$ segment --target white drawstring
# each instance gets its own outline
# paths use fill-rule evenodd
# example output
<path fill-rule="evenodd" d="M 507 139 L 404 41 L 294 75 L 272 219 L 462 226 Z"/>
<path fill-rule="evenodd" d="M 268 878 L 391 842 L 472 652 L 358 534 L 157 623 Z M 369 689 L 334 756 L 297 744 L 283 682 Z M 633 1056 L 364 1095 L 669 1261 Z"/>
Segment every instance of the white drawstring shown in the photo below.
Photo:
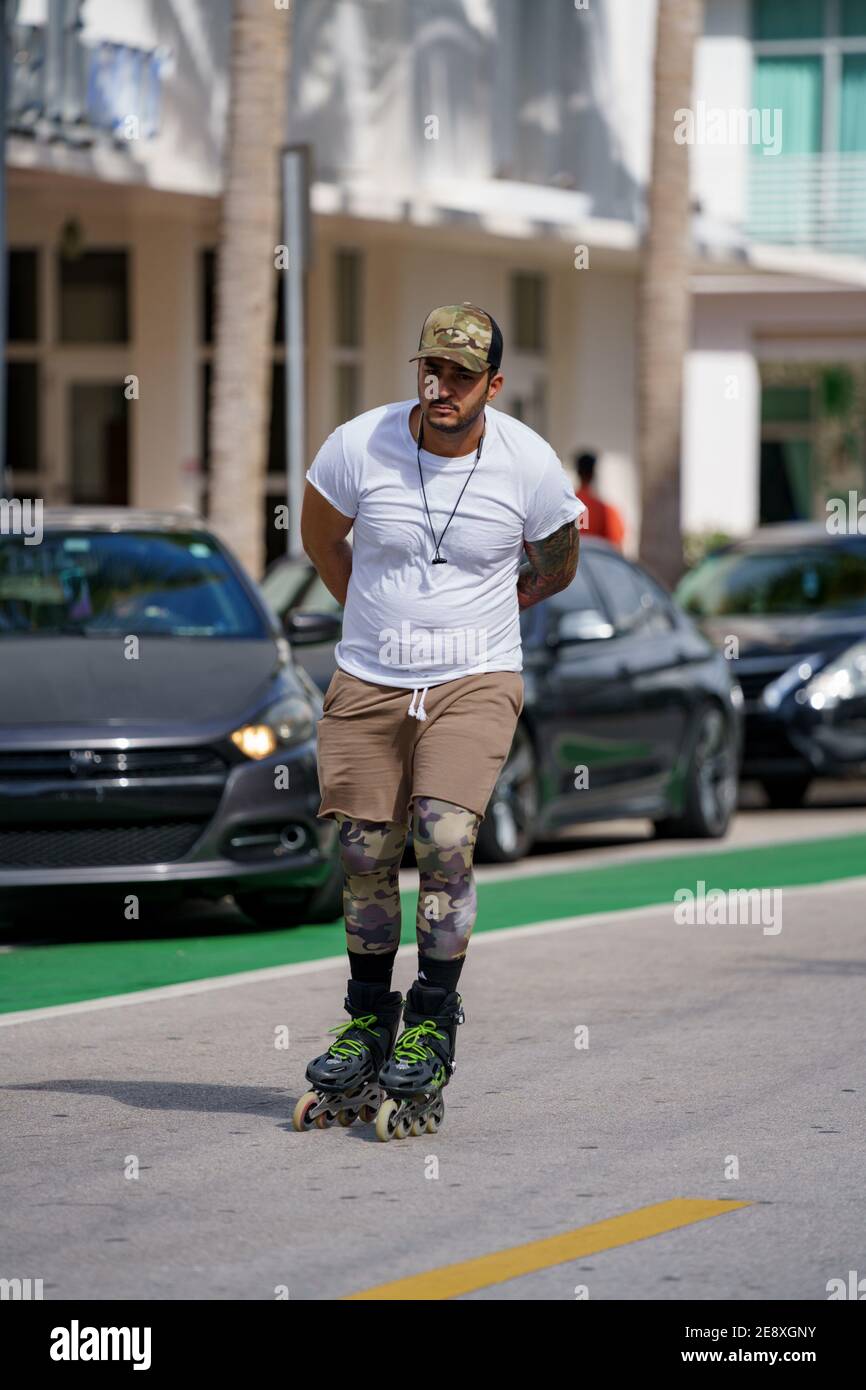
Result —
<path fill-rule="evenodd" d="M 408 717 L 414 717 L 419 720 L 424 721 L 427 717 L 424 707 L 424 699 L 429 687 L 425 686 L 422 691 L 417 708 L 415 702 L 418 695 L 418 688 L 413 689 L 413 695 L 408 712 Z"/>

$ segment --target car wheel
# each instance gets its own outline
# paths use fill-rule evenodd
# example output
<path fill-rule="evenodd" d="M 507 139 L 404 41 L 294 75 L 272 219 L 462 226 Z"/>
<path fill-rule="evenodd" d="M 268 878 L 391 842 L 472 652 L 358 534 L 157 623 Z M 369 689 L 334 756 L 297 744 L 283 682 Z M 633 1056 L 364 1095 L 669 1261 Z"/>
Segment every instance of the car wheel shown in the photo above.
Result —
<path fill-rule="evenodd" d="M 515 862 L 528 854 L 535 840 L 539 800 L 537 764 L 531 739 L 525 726 L 518 723 L 508 757 L 500 773 L 478 833 L 475 856 L 477 862 L 497 863 Z"/>
<path fill-rule="evenodd" d="M 699 711 L 692 733 L 691 751 L 685 776 L 682 813 L 678 816 L 665 818 L 655 823 L 656 836 L 662 838 L 673 837 L 720 838 L 726 835 L 737 800 L 737 768 L 735 746 L 726 720 L 719 706 L 705 704 Z"/>
<path fill-rule="evenodd" d="M 813 779 L 810 775 L 805 774 L 798 776 L 781 776 L 762 779 L 761 784 L 770 806 L 775 809 L 796 808 L 803 804 Z"/>
<path fill-rule="evenodd" d="M 259 926 L 283 928 L 307 924 L 321 924 L 334 922 L 342 916 L 344 875 L 342 860 L 336 855 L 326 882 L 311 892 L 296 893 L 286 892 L 282 893 L 266 891 L 234 894 L 235 904 Z"/>

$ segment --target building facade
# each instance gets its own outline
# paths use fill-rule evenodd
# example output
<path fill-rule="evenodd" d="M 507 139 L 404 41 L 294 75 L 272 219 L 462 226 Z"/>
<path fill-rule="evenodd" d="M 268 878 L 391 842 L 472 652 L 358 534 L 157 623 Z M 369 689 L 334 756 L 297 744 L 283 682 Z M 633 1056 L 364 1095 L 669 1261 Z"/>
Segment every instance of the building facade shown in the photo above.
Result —
<path fill-rule="evenodd" d="M 567 465 L 576 450 L 593 447 L 602 455 L 601 494 L 621 506 L 632 551 L 639 528 L 634 361 L 637 282 L 650 144 L 655 0 L 441 0 L 434 9 L 420 0 L 296 0 L 288 141 L 311 147 L 313 254 L 307 285 L 308 453 L 343 419 L 373 405 L 414 394 L 413 352 L 425 312 L 436 303 L 472 299 L 490 309 L 503 327 L 505 388 L 499 404 L 545 433 Z M 214 271 L 228 90 L 230 0 L 19 0 L 12 27 L 7 151 L 10 255 L 8 494 L 39 495 L 49 502 L 104 501 L 207 509 L 207 400 L 212 344 Z M 704 32 L 698 44 L 691 129 L 694 207 L 693 330 L 683 405 L 683 523 L 686 531 L 744 533 L 760 521 L 821 514 L 826 496 L 864 486 L 866 370 L 866 0 L 706 0 Z M 286 545 L 270 521 L 285 492 L 282 317 L 278 316 L 273 355 L 273 409 L 265 516 L 270 557 Z"/>

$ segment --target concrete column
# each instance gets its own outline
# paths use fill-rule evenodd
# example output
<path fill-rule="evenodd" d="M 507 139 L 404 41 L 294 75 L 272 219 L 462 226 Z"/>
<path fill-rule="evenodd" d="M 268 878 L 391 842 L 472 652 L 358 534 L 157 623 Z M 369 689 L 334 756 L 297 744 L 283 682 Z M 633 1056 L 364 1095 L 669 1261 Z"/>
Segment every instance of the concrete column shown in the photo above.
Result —
<path fill-rule="evenodd" d="M 192 224 L 142 217 L 132 249 L 133 369 L 139 377 L 140 399 L 131 403 L 132 471 L 130 492 L 132 505 L 168 508 L 198 507 L 197 467 L 200 461 L 200 396 L 198 338 L 200 324 L 198 238 Z"/>
<path fill-rule="evenodd" d="M 682 477 L 682 511 L 684 531 L 721 531 L 731 535 L 748 534 L 759 522 L 760 412 L 761 393 L 760 376 L 749 322 L 738 305 L 704 305 L 696 301 L 694 346 L 687 357 L 684 386 Z"/>

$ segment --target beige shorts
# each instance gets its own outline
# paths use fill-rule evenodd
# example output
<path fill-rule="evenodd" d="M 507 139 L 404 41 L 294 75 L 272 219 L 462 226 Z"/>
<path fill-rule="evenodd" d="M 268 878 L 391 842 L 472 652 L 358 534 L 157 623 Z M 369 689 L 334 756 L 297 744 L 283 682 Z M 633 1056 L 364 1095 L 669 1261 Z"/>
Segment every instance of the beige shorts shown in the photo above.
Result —
<path fill-rule="evenodd" d="M 523 679 L 519 672 L 498 671 L 466 676 L 429 687 L 424 697 L 425 721 L 409 716 L 413 690 L 363 681 L 337 668 L 325 694 L 323 715 L 318 724 L 317 754 L 321 799 L 318 815 L 325 818 L 339 811 L 355 819 L 410 824 L 410 805 L 416 795 L 446 800 L 483 816 L 499 774 L 508 755 L 524 700 Z"/>

